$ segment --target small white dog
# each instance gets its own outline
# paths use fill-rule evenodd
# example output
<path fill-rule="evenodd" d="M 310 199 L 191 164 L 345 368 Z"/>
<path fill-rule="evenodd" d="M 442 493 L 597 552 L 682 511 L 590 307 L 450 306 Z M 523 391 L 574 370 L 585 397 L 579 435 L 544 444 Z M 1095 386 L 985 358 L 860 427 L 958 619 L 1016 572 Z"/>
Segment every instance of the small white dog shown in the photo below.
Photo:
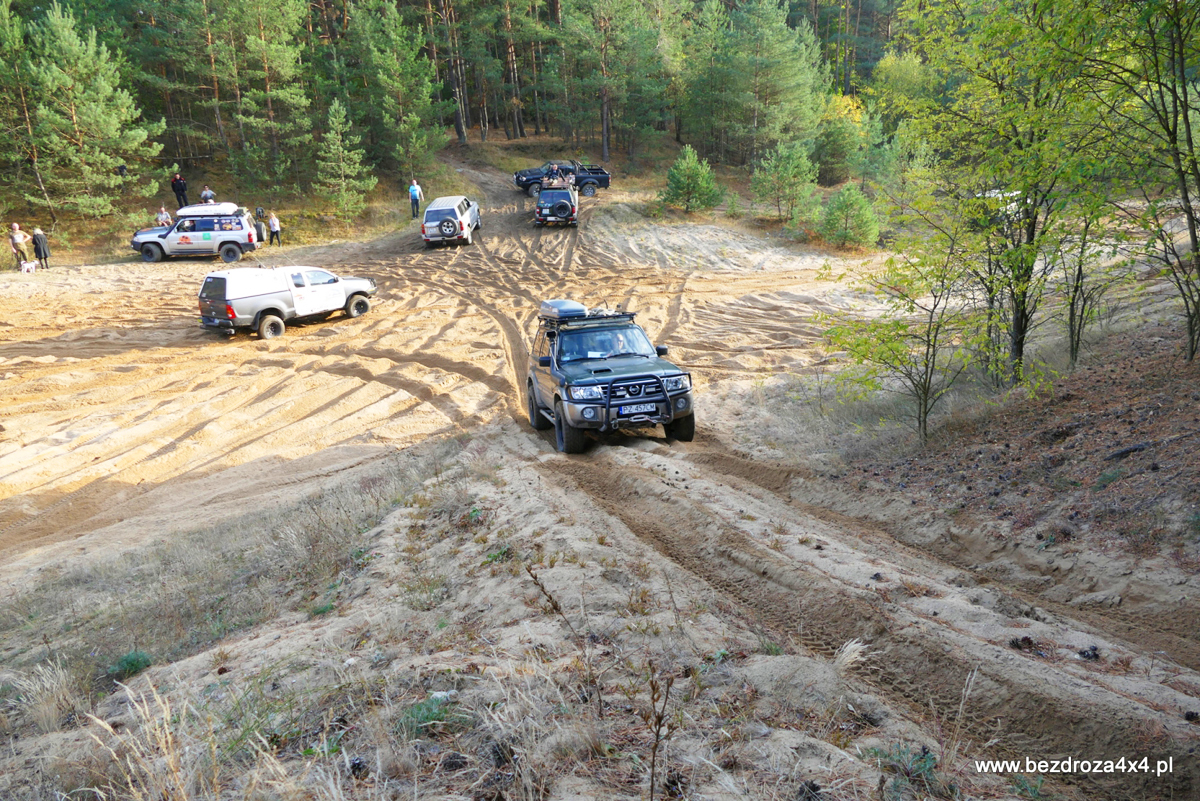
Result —
<path fill-rule="evenodd" d="M 27 261 L 21 263 L 21 273 L 31 273 L 35 272 L 40 263 L 36 261 Z"/>

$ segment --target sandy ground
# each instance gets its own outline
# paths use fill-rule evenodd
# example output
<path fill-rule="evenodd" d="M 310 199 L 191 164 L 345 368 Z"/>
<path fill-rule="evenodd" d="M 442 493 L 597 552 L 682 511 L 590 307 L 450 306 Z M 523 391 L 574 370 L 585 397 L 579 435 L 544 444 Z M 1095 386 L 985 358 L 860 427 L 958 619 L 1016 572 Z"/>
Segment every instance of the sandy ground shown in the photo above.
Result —
<path fill-rule="evenodd" d="M 294 325 L 278 340 L 210 334 L 196 325 L 195 293 L 211 262 L 177 262 L 68 268 L 30 276 L 4 275 L 0 304 L 0 587 L 13 594 L 50 567 L 103 557 L 256 508 L 284 505 L 431 437 L 468 431 L 481 441 L 472 458 L 497 465 L 503 480 L 486 488 L 487 509 L 517 533 L 553 531 L 546 548 L 592 548 L 603 533 L 617 553 L 655 565 L 654 593 L 713 607 L 692 632 L 715 652 L 726 628 L 748 636 L 756 625 L 790 633 L 804 654 L 747 659 L 737 678 L 776 698 L 806 691 L 787 678 L 800 668 L 819 675 L 845 641 L 861 638 L 872 652 L 853 690 L 893 714 L 892 734 L 958 710 L 964 685 L 975 687 L 962 720 L 972 740 L 997 754 L 1029 756 L 1172 755 L 1175 769 L 1169 777 L 1074 777 L 1089 798 L 1193 798 L 1200 792 L 1196 730 L 1181 714 L 1200 707 L 1200 636 L 1196 622 L 1197 580 L 1158 565 L 1154 574 L 1097 555 L 1064 567 L 1009 546 L 994 526 L 977 527 L 931 504 L 837 481 L 837 467 L 796 453 L 784 463 L 775 449 L 756 440 L 755 385 L 778 373 L 803 373 L 823 359 L 817 315 L 862 302 L 854 293 L 817 275 L 822 266 L 856 267 L 822 252 L 708 225 L 652 223 L 615 195 L 586 201 L 579 229 L 536 229 L 528 222 L 533 204 L 494 173 L 466 171 L 484 194 L 484 227 L 471 247 L 425 250 L 411 231 L 376 241 L 264 252 L 264 264 L 311 264 L 375 279 L 381 289 L 369 314 Z M 699 427 L 693 444 L 626 435 L 601 438 L 582 456 L 564 457 L 524 422 L 524 367 L 538 303 L 553 296 L 628 308 L 695 378 Z M 451 603 L 462 615 L 486 602 L 498 622 L 530 611 L 505 593 L 529 592 L 529 582 L 504 577 L 461 587 Z M 593 556 L 592 566 L 559 575 L 558 586 L 590 582 L 599 597 L 626 597 L 630 577 Z M 394 573 L 377 573 L 368 618 L 403 602 Z M 350 616 L 344 621 L 285 625 L 327 640 L 363 623 Z M 231 646 L 246 671 L 265 656 L 246 640 Z M 1093 645 L 1124 668 L 1104 671 L 1078 654 Z M 543 617 L 529 634 L 553 644 L 557 622 Z M 822 744 L 816 759 L 852 761 L 852 751 Z M 207 668 L 197 661 L 177 668 L 201 681 Z M 588 797 L 593 791 L 562 785 L 556 797 Z M 400 534 L 387 534 L 378 547 L 401 549 Z"/>

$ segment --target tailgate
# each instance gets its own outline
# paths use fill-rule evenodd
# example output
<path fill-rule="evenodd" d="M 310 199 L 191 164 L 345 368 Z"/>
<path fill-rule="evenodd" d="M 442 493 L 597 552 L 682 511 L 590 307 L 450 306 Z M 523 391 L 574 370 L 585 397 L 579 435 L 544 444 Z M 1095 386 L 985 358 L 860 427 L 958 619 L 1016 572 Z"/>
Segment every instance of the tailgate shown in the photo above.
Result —
<path fill-rule="evenodd" d="M 226 302 L 223 300 L 216 300 L 201 298 L 199 302 L 200 313 L 202 317 L 211 317 L 220 320 L 225 320 L 229 319 L 226 311 Z"/>

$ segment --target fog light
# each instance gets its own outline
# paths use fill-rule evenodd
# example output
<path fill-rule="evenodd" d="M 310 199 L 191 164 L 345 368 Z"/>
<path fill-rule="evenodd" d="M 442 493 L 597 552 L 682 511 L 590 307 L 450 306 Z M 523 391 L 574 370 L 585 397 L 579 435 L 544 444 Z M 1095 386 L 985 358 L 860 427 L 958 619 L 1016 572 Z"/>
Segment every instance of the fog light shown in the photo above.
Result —
<path fill-rule="evenodd" d="M 592 407 L 585 407 L 582 411 L 582 416 L 588 420 L 592 420 L 596 418 L 596 409 Z"/>
<path fill-rule="evenodd" d="M 681 411 L 687 408 L 688 403 L 686 397 L 678 397 L 675 402 L 675 409 Z"/>

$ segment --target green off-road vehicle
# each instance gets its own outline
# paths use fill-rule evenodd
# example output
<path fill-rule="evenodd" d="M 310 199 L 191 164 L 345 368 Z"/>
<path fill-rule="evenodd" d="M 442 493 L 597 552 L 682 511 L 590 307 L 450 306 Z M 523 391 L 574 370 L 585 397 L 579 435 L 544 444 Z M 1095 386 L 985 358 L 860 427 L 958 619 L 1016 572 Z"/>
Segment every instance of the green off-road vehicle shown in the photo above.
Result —
<path fill-rule="evenodd" d="M 570 300 L 551 300 L 542 302 L 528 368 L 527 399 L 529 422 L 536 430 L 555 429 L 557 450 L 566 453 L 579 453 L 585 448 L 585 431 L 611 432 L 620 429 L 653 427 L 662 424 L 667 438 L 691 442 L 695 429 L 690 374 L 662 358 L 668 352 L 665 346 L 654 347 L 641 327 L 634 322 L 634 313 L 592 309 Z"/>

